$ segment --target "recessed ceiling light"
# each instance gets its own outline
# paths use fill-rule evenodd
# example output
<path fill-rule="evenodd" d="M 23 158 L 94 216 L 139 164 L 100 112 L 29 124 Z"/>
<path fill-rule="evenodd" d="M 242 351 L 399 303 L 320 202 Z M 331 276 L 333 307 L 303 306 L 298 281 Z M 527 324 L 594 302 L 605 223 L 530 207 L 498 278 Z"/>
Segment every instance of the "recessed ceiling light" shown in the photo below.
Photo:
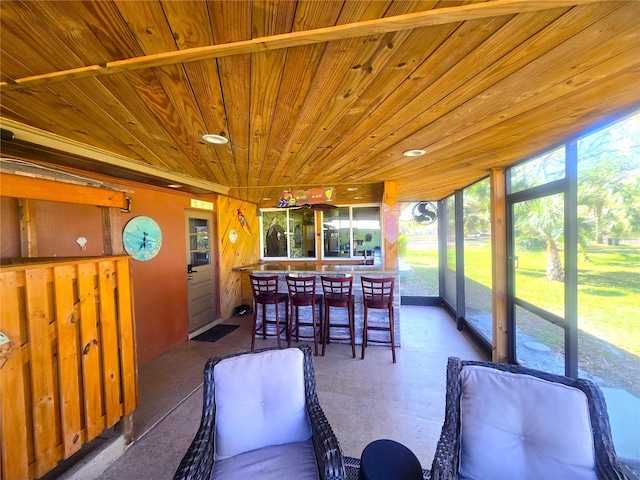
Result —
<path fill-rule="evenodd" d="M 426 151 L 418 149 L 414 149 L 412 150 L 408 150 L 404 152 L 403 151 L 403 156 L 410 157 L 415 157 L 424 155 L 426 152 Z"/>
<path fill-rule="evenodd" d="M 181 188 L 183 186 L 180 184 L 168 184 L 167 187 L 177 189 L 177 188 Z"/>
<path fill-rule="evenodd" d="M 356 187 L 349 187 L 345 189 L 348 191 L 356 191 L 359 189 Z"/>
<path fill-rule="evenodd" d="M 202 137 L 203 140 L 210 143 L 215 144 L 224 144 L 228 143 L 228 139 L 225 137 L 221 135 L 213 134 L 204 134 Z"/>

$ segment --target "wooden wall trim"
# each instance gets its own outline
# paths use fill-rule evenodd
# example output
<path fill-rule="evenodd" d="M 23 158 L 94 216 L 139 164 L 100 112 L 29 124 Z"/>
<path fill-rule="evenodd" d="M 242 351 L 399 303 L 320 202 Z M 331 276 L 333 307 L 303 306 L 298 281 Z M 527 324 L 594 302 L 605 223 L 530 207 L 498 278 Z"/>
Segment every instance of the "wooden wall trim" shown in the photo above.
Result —
<path fill-rule="evenodd" d="M 394 270 L 398 268 L 398 241 L 391 243 L 384 237 L 384 265 L 386 269 Z M 393 181 L 384 181 L 383 206 L 394 207 L 398 204 L 398 187 L 397 182 Z M 398 216 L 394 221 L 399 222 Z"/>
<path fill-rule="evenodd" d="M 508 362 L 508 333 L 507 310 L 507 254 L 506 209 L 506 192 L 505 173 L 504 169 L 492 169 L 490 173 L 491 222 L 492 273 L 492 316 L 493 332 L 492 361 L 504 363 Z"/>
<path fill-rule="evenodd" d="M 43 179 L 5 173 L 0 173 L 0 196 L 23 198 L 80 204 L 122 208 L 126 208 L 125 192 L 101 189 L 94 187 L 72 184 Z"/>

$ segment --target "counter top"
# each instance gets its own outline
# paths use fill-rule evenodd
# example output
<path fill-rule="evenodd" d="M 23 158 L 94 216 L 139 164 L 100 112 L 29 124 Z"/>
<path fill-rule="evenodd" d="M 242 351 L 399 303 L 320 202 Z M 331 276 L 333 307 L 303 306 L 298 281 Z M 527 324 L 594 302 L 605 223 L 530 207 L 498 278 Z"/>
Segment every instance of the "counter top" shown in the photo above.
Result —
<path fill-rule="evenodd" d="M 233 272 L 270 273 L 287 273 L 292 272 L 296 273 L 319 274 L 329 274 L 334 273 L 349 274 L 368 274 L 399 275 L 399 270 L 387 270 L 381 265 L 332 264 L 301 263 L 297 264 L 259 263 L 233 268 Z"/>

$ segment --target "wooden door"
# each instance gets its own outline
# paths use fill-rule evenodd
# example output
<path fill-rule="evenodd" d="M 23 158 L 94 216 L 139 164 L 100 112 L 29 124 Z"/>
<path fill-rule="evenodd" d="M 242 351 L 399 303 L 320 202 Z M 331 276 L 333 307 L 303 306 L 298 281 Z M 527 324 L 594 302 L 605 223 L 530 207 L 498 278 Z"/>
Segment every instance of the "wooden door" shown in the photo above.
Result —
<path fill-rule="evenodd" d="M 189 332 L 192 333 L 213 322 L 217 319 L 217 307 L 215 266 L 213 244 L 214 246 L 213 217 L 211 213 L 203 212 L 186 211 L 185 216 L 186 248 L 187 253 L 186 264 L 186 270 L 188 290 L 188 300 Z"/>

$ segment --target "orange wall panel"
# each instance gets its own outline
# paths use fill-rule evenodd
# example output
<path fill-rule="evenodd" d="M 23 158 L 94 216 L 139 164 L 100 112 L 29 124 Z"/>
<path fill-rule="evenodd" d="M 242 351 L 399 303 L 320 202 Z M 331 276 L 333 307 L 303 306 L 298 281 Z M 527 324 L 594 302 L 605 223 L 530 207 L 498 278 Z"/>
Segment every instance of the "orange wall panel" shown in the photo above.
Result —
<path fill-rule="evenodd" d="M 20 242 L 18 208 L 18 201 L 16 198 L 0 197 L 0 259 L 14 258 L 20 256 Z"/>
<path fill-rule="evenodd" d="M 131 261 L 135 321 L 139 364 L 143 364 L 186 340 L 188 332 L 186 263 L 186 254 L 184 224 L 184 211 L 189 205 L 189 197 L 177 194 L 172 194 L 139 188 L 128 194 L 132 199 L 132 211 L 128 214 L 122 214 L 122 228 L 134 216 L 144 215 L 153 218 L 161 228 L 163 240 L 162 246 L 157 256 L 147 262 Z"/>

